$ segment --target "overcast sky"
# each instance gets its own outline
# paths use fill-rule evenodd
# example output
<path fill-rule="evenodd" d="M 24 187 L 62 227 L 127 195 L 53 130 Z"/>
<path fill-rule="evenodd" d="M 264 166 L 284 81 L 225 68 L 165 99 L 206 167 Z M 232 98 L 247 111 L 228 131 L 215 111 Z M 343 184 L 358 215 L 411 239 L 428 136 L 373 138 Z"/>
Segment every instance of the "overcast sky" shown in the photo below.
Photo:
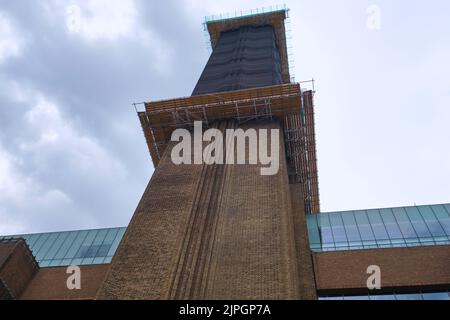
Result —
<path fill-rule="evenodd" d="M 0 234 L 11 234 L 127 225 L 153 171 L 144 137 L 131 103 L 155 99 L 189 96 L 209 56 L 201 23 L 205 16 L 275 5 L 272 1 L 220 1 L 182 0 L 174 1 L 120 0 L 26 0 L 4 1 L 0 1 Z M 450 1 L 427 1 L 297 0 L 288 2 L 293 45 L 292 52 L 296 80 L 316 79 L 316 122 L 319 174 L 322 211 L 341 210 L 450 202 L 450 42 Z"/>

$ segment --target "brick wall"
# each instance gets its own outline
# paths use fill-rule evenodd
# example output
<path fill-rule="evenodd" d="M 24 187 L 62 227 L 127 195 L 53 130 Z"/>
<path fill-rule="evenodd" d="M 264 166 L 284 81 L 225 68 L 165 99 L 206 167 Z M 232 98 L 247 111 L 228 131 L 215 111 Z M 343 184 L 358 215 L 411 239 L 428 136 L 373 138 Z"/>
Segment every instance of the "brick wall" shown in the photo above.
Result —
<path fill-rule="evenodd" d="M 16 245 L 16 242 L 10 241 L 1 241 L 0 244 L 0 269 L 1 267 L 9 257 L 13 251 Z"/>
<path fill-rule="evenodd" d="M 343 289 L 367 289 L 366 281 L 369 276 L 366 272 L 369 265 L 378 265 L 381 269 L 381 287 L 388 288 L 431 287 L 450 286 L 450 246 L 432 246 L 432 247 L 398 248 L 375 249 L 338 252 L 314 253 L 314 264 L 318 290 L 325 291 L 339 291 Z"/>
<path fill-rule="evenodd" d="M 7 292 L 11 297 L 17 299 L 22 293 L 33 277 L 39 269 L 37 264 L 28 247 L 23 239 L 17 239 L 19 240 L 0 241 L 0 277 L 2 284 L 3 295 Z"/>
<path fill-rule="evenodd" d="M 216 299 L 294 299 L 299 298 L 299 282 L 291 202 L 283 138 L 281 133 L 279 144 L 280 166 L 278 174 L 273 176 L 260 176 L 260 165 L 225 165 L 226 178 L 220 181 L 223 185 L 221 193 L 222 197 L 219 205 L 212 209 L 209 214 L 217 215 L 216 228 L 209 266 L 206 297 Z M 248 128 L 263 129 L 280 129 L 279 123 L 271 123 L 242 125 L 244 130 Z"/>
<path fill-rule="evenodd" d="M 275 176 L 260 176 L 260 166 L 250 165 L 174 165 L 170 158 L 170 146 L 161 160 L 141 200 L 114 258 L 110 269 L 98 295 L 98 299 L 297 299 L 301 297 L 300 288 L 299 261 L 309 256 L 309 252 L 299 259 L 295 250 L 306 248 L 303 242 L 307 237 L 303 234 L 296 241 L 292 206 L 282 134 L 280 140 L 280 171 Z M 279 128 L 278 122 L 247 124 L 254 128 Z M 222 122 L 218 128 L 234 127 L 234 123 Z M 308 271 L 302 270 L 304 277 L 310 279 L 311 266 Z M 304 231 L 304 220 L 296 224 Z"/>
<path fill-rule="evenodd" d="M 313 266 L 312 254 L 310 250 L 305 211 L 302 188 L 301 184 L 292 184 L 290 187 L 290 192 L 292 205 L 292 209 L 297 258 L 297 263 L 299 271 L 300 297 L 303 300 L 314 300 L 317 298 Z"/>
<path fill-rule="evenodd" d="M 20 298 L 23 300 L 89 300 L 94 299 L 96 294 L 109 266 L 110 265 L 89 265 L 85 266 L 80 266 L 81 272 L 81 290 L 69 290 L 67 287 L 67 280 L 70 275 L 66 273 L 67 267 L 61 267 L 41 268 L 30 283 Z"/>

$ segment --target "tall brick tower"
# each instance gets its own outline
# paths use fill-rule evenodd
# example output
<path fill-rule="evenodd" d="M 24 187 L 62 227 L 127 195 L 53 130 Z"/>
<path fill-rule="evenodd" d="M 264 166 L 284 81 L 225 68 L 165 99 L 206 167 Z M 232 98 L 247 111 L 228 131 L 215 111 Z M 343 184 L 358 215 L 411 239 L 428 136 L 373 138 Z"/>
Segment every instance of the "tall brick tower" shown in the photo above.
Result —
<path fill-rule="evenodd" d="M 145 191 L 122 241 L 114 257 L 109 271 L 97 295 L 98 299 L 314 299 L 316 294 L 311 257 L 306 230 L 306 213 L 319 212 L 319 205 L 314 127 L 313 90 L 303 91 L 298 83 L 292 83 L 289 72 L 285 26 L 288 10 L 283 10 L 207 22 L 205 26 L 209 32 L 213 51 L 191 97 L 145 103 L 145 112 L 138 113 L 154 165 L 156 169 Z M 192 129 L 194 121 L 202 121 L 205 128 L 216 128 L 223 131 L 230 128 L 279 129 L 279 172 L 271 176 L 260 175 L 260 165 L 216 164 L 174 164 L 171 158 L 172 147 L 171 134 L 177 128 Z"/>

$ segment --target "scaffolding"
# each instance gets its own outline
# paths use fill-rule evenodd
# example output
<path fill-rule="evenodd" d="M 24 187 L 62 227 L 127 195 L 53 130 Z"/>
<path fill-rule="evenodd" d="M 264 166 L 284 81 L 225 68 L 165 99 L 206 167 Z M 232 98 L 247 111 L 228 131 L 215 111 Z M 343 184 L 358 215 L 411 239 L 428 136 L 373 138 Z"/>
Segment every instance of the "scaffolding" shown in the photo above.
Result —
<path fill-rule="evenodd" d="M 283 124 L 289 179 L 292 184 L 301 184 L 304 196 L 305 212 L 309 214 L 320 212 L 320 207 L 318 181 L 317 156 L 316 147 L 314 115 L 314 105 L 313 101 L 314 91 L 302 91 L 301 100 L 302 98 L 302 107 L 299 113 L 289 115 L 285 117 Z"/>
<path fill-rule="evenodd" d="M 172 131 L 179 128 L 191 129 L 196 121 L 201 121 L 206 129 L 215 121 L 233 119 L 240 125 L 250 121 L 277 120 L 283 125 L 286 155 L 290 183 L 301 184 L 304 196 L 305 209 L 307 213 L 320 212 L 317 172 L 314 121 L 314 108 L 313 99 L 314 91 L 310 90 L 306 91 L 301 89 L 299 84 L 286 84 L 274 86 L 195 96 L 177 99 L 144 103 L 145 111 L 137 111 L 155 168 L 161 159 L 171 140 Z M 140 104 L 135 104 L 136 109 Z"/>

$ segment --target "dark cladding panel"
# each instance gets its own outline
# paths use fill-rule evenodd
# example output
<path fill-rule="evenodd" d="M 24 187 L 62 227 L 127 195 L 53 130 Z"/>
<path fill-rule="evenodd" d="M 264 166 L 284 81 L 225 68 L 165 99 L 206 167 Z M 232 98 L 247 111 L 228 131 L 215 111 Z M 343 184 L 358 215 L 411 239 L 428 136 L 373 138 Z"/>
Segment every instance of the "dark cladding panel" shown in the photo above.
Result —
<path fill-rule="evenodd" d="M 204 70 L 196 86 L 192 95 L 199 95 L 216 92 L 220 92 L 261 87 L 282 84 L 282 78 L 280 56 L 276 43 L 276 38 L 274 30 L 272 26 L 267 25 L 258 27 L 246 26 L 237 29 L 228 31 L 222 33 Z"/>

